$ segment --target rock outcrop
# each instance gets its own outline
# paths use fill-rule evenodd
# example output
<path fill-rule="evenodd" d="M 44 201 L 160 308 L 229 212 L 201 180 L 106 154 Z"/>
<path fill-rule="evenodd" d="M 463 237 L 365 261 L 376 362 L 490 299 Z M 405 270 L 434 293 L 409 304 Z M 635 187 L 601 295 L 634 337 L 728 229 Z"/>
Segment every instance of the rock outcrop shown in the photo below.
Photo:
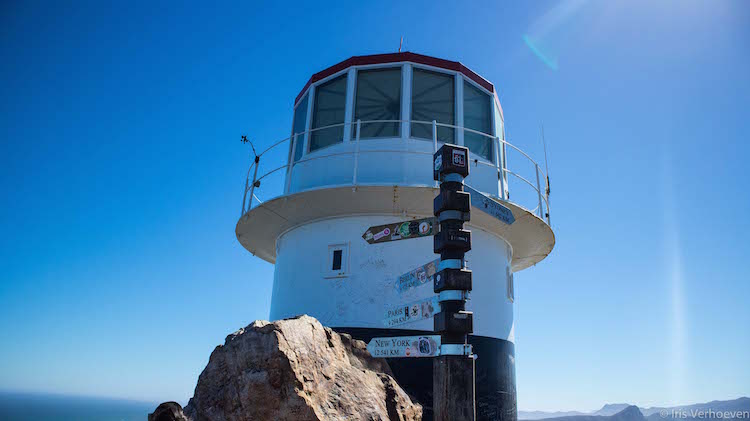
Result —
<path fill-rule="evenodd" d="M 218 346 L 212 353 L 208 364 L 200 376 L 193 397 L 183 411 L 186 419 L 193 421 L 216 420 L 242 421 L 247 420 L 421 420 L 422 406 L 413 402 L 394 380 L 385 360 L 372 358 L 367 351 L 365 343 L 322 326 L 316 319 L 306 315 L 275 322 L 258 321 L 228 336 L 223 346 Z M 170 408 L 178 421 L 183 415 Z"/>
<path fill-rule="evenodd" d="M 189 421 L 187 417 L 185 416 L 181 407 L 178 403 L 174 402 L 164 402 L 157 407 L 155 411 L 148 416 L 148 421 Z"/>

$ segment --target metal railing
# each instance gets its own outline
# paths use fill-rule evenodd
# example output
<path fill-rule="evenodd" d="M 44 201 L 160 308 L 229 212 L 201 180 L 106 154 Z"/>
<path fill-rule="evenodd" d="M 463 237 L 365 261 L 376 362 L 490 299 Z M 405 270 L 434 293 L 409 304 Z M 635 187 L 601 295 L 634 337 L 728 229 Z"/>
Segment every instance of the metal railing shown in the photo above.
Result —
<path fill-rule="evenodd" d="M 475 160 L 476 164 L 495 168 L 498 174 L 500 197 L 494 197 L 504 201 L 510 201 L 506 194 L 509 190 L 507 185 L 507 176 L 513 177 L 530 187 L 537 196 L 536 208 L 530 209 L 515 202 L 511 202 L 534 213 L 550 226 L 549 193 L 549 177 L 529 155 L 516 146 L 498 137 L 464 127 L 432 121 L 408 120 L 372 120 L 364 121 L 358 120 L 353 123 L 342 123 L 316 128 L 279 140 L 257 154 L 247 173 L 244 191 L 241 216 L 245 215 L 253 206 L 253 199 L 260 204 L 264 202 L 256 196 L 256 188 L 259 188 L 263 179 L 282 170 L 287 170 L 282 196 L 290 193 L 292 172 L 296 166 L 310 161 L 337 156 L 353 156 L 353 171 L 351 183 L 337 183 L 336 186 L 358 186 L 359 156 L 363 154 L 380 153 L 392 153 L 426 155 L 431 156 L 438 148 L 438 128 L 443 127 L 466 133 L 473 133 L 493 140 L 494 162 L 485 161 L 480 159 Z M 360 150 L 361 130 L 363 124 L 378 124 L 378 123 L 418 124 L 431 125 L 432 133 L 433 152 L 385 149 Z M 298 160 L 294 160 L 298 140 L 302 141 L 315 132 L 340 127 L 344 128 L 344 138 L 352 136 L 346 136 L 347 130 L 350 135 L 353 125 L 355 129 L 354 137 L 349 141 L 354 143 L 354 151 L 340 151 L 325 153 L 325 148 L 321 148 L 309 155 L 304 155 Z M 274 168 L 258 176 L 258 169 L 263 155 L 288 142 L 292 142 L 287 157 L 288 163 Z M 534 167 L 535 183 L 523 176 L 507 168 L 506 147 L 510 148 L 521 154 Z M 408 136 L 406 142 L 424 142 L 424 139 Z M 400 135 L 393 138 L 401 139 Z M 250 177 L 252 171 L 252 182 Z"/>

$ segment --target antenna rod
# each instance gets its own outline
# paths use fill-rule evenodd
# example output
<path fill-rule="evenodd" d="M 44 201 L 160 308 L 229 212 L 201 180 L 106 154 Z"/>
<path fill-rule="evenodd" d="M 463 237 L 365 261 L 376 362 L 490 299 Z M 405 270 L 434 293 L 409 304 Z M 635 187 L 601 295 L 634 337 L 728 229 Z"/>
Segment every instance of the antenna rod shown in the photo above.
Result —
<path fill-rule="evenodd" d="M 545 162 L 545 169 L 546 187 L 545 191 L 546 195 L 546 204 L 547 208 L 546 211 L 547 223 L 550 224 L 550 206 L 549 201 L 550 191 L 550 182 L 548 165 L 548 161 L 546 143 L 543 124 L 540 124 L 542 142 L 543 146 Z"/>
<path fill-rule="evenodd" d="M 545 166 L 546 184 L 547 184 L 546 191 L 548 197 L 550 192 L 549 183 L 549 175 L 548 162 L 547 153 L 546 142 L 544 134 L 544 129 L 543 124 L 540 124 L 541 136 L 541 138 L 543 146 L 545 162 Z"/>

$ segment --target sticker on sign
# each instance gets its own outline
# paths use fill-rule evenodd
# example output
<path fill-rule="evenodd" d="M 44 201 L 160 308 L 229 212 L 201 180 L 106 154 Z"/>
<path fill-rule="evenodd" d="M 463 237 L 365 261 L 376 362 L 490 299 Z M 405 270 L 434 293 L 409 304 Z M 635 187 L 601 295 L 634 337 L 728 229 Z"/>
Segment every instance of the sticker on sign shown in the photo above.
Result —
<path fill-rule="evenodd" d="M 388 228 L 386 228 L 381 231 L 373 235 L 373 239 L 376 241 L 380 239 L 389 235 L 390 233 L 390 229 Z"/>
<path fill-rule="evenodd" d="M 427 335 L 425 336 L 391 337 L 374 338 L 368 343 L 367 348 L 371 355 L 376 358 L 401 358 L 434 357 L 439 355 L 440 351 L 441 339 L 439 335 Z"/>
<path fill-rule="evenodd" d="M 455 150 L 455 148 L 452 152 L 452 158 L 453 164 L 457 166 L 464 167 L 466 166 L 466 156 L 465 151 L 461 150 Z"/>
<path fill-rule="evenodd" d="M 411 322 L 432 318 L 435 312 L 439 310 L 439 306 L 437 296 L 433 296 L 422 300 L 394 307 L 386 311 L 383 321 L 384 326 L 391 327 Z"/>

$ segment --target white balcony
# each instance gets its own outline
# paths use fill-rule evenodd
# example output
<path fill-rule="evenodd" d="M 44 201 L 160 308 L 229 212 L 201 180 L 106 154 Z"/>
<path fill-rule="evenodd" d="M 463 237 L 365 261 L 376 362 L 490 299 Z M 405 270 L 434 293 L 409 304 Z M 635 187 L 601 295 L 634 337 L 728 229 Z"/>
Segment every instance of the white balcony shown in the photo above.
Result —
<path fill-rule="evenodd" d="M 379 186 L 436 187 L 432 172 L 432 159 L 434 152 L 443 144 L 437 140 L 437 128 L 444 127 L 460 132 L 468 132 L 491 139 L 492 145 L 492 161 L 470 152 L 470 175 L 465 179 L 466 184 L 500 201 L 511 203 L 536 215 L 548 225 L 550 221 L 548 177 L 540 166 L 523 151 L 510 143 L 498 137 L 457 126 L 434 122 L 402 120 L 373 120 L 328 126 L 303 132 L 277 142 L 258 154 L 258 162 L 253 162 L 248 170 L 242 204 L 242 216 L 260 203 L 282 196 L 313 190 L 340 187 Z M 350 125 L 353 135 L 349 141 L 337 143 L 308 153 L 293 162 L 290 156 L 297 142 L 308 137 L 315 131 L 341 127 L 348 131 Z M 407 137 L 360 139 L 361 126 L 374 123 L 391 123 L 409 127 L 416 125 L 429 125 L 433 136 L 432 141 L 420 138 Z"/>

